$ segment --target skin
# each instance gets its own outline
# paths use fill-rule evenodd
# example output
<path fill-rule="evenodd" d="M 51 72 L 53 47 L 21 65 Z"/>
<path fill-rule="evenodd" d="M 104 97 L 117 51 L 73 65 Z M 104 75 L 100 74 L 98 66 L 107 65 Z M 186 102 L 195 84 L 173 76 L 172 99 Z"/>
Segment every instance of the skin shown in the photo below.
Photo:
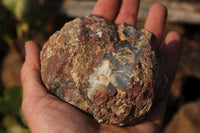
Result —
<path fill-rule="evenodd" d="M 40 50 L 37 45 L 37 44 L 31 41 L 27 41 L 25 45 L 26 55 L 25 62 L 21 70 L 21 77 L 23 89 L 23 96 L 22 109 L 30 130 L 33 133 L 101 133 L 142 133 L 153 133 L 160 132 L 166 108 L 166 99 L 160 102 L 149 114 L 142 122 L 132 126 L 124 127 L 117 127 L 110 125 L 99 124 L 92 118 L 87 116 L 81 112 L 70 105 L 62 101 L 56 97 L 50 94 L 44 87 L 41 82 L 39 54 Z M 99 0 L 94 8 L 93 13 L 105 18 L 117 24 L 125 23 L 125 22 L 136 26 L 138 10 L 140 1 L 138 0 Z M 168 70 L 169 74 L 170 84 L 172 83 L 176 72 L 181 49 L 181 37 L 177 32 L 173 31 L 166 36 L 164 43 L 162 47 L 163 54 Z M 163 5 L 159 4 L 154 4 L 150 9 L 144 28 L 154 33 L 158 40 L 158 45 L 160 46 L 165 26 L 167 14 L 167 9 Z"/>

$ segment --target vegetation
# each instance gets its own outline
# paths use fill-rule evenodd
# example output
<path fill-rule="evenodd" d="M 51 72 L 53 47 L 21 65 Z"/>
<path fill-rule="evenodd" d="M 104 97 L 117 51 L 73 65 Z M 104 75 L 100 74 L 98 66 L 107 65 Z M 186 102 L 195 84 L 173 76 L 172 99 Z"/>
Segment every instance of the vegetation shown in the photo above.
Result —
<path fill-rule="evenodd" d="M 14 48 L 17 52 L 22 61 L 22 65 L 25 55 L 24 48 L 24 42 L 28 40 L 33 40 L 42 45 L 46 41 L 49 36 L 62 26 L 65 22 L 69 20 L 66 16 L 58 14 L 59 7 L 54 8 L 54 5 L 50 5 L 45 3 L 39 3 L 39 0 L 0 0 L 0 76 L 2 73 L 2 67 L 3 60 L 6 55 L 9 51 L 9 50 Z M 0 79 L 0 133 L 29 133 L 29 131 L 22 113 L 21 109 L 22 95 L 22 91 L 21 86 L 13 87 L 6 88 L 4 84 Z"/>

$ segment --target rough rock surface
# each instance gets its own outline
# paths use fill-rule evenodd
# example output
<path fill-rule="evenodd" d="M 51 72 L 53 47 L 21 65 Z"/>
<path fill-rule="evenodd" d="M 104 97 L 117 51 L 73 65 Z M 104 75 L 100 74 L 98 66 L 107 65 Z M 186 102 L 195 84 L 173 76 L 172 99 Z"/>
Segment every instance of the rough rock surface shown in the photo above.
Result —
<path fill-rule="evenodd" d="M 42 80 L 47 89 L 65 101 L 92 115 L 98 122 L 102 123 L 111 124 L 119 126 L 130 125 L 142 119 L 150 110 L 158 98 L 162 97 L 168 85 L 168 78 L 162 60 L 159 49 L 156 46 L 156 38 L 152 33 L 143 29 L 139 30 L 128 24 L 114 25 L 108 21 L 95 15 L 91 15 L 81 18 L 77 18 L 70 22 L 65 24 L 63 28 L 52 35 L 49 40 L 45 44 L 40 54 L 41 64 L 41 72 Z"/>

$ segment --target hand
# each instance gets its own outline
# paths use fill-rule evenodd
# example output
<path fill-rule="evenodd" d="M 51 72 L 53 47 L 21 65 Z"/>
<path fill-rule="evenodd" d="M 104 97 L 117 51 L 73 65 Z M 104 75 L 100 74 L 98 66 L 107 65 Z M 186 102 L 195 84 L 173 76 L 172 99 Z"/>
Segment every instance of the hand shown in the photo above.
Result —
<path fill-rule="evenodd" d="M 40 67 L 39 54 L 40 50 L 34 42 L 29 41 L 25 44 L 26 54 L 26 59 L 21 71 L 21 77 L 23 88 L 23 96 L 22 109 L 26 119 L 29 127 L 32 133 L 89 133 L 97 132 L 100 133 L 121 133 L 125 132 L 144 133 L 151 133 L 160 132 L 162 124 L 165 111 L 166 100 L 161 101 L 159 105 L 151 111 L 145 120 L 138 124 L 133 126 L 123 127 L 117 127 L 109 125 L 99 124 L 93 119 L 87 116 L 81 112 L 70 105 L 62 101 L 56 97 L 48 93 L 48 92 L 43 86 L 41 81 L 40 72 Z M 121 0 L 99 0 L 96 5 L 93 11 L 93 14 L 96 14 L 117 24 L 125 23 L 125 22 L 136 26 L 137 15 L 140 1 L 138 0 L 123 0 L 121 3 Z M 179 58 L 181 46 L 181 39 L 177 32 L 171 32 L 166 36 L 164 45 L 162 48 L 164 56 L 165 62 L 167 66 L 169 73 L 170 82 L 172 83 L 175 75 Z M 167 13 L 167 9 L 163 5 L 159 4 L 154 4 L 150 9 L 144 28 L 154 33 L 158 40 L 158 44 L 160 46 L 165 26 Z"/>

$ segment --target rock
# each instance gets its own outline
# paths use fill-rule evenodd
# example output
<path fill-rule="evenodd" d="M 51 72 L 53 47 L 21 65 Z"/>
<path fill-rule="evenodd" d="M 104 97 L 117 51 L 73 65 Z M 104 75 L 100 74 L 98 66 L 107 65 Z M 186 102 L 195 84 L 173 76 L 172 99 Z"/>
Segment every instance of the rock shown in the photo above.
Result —
<path fill-rule="evenodd" d="M 164 130 L 164 133 L 199 133 L 200 129 L 200 100 L 193 102 L 188 103 L 181 107 L 177 113 L 174 116 L 170 122 L 166 127 Z"/>
<path fill-rule="evenodd" d="M 44 45 L 40 55 L 41 63 L 41 72 L 42 80 L 48 90 L 65 101 L 92 115 L 98 122 L 102 123 L 111 124 L 119 126 L 130 125 L 142 119 L 151 109 L 158 99 L 164 96 L 166 89 L 168 86 L 168 80 L 166 72 L 159 49 L 156 46 L 156 38 L 152 33 L 143 29 L 139 30 L 128 24 L 114 25 L 108 21 L 95 15 L 90 15 L 83 18 L 78 18 L 64 25 L 62 29 L 54 34 L 50 38 Z"/>

